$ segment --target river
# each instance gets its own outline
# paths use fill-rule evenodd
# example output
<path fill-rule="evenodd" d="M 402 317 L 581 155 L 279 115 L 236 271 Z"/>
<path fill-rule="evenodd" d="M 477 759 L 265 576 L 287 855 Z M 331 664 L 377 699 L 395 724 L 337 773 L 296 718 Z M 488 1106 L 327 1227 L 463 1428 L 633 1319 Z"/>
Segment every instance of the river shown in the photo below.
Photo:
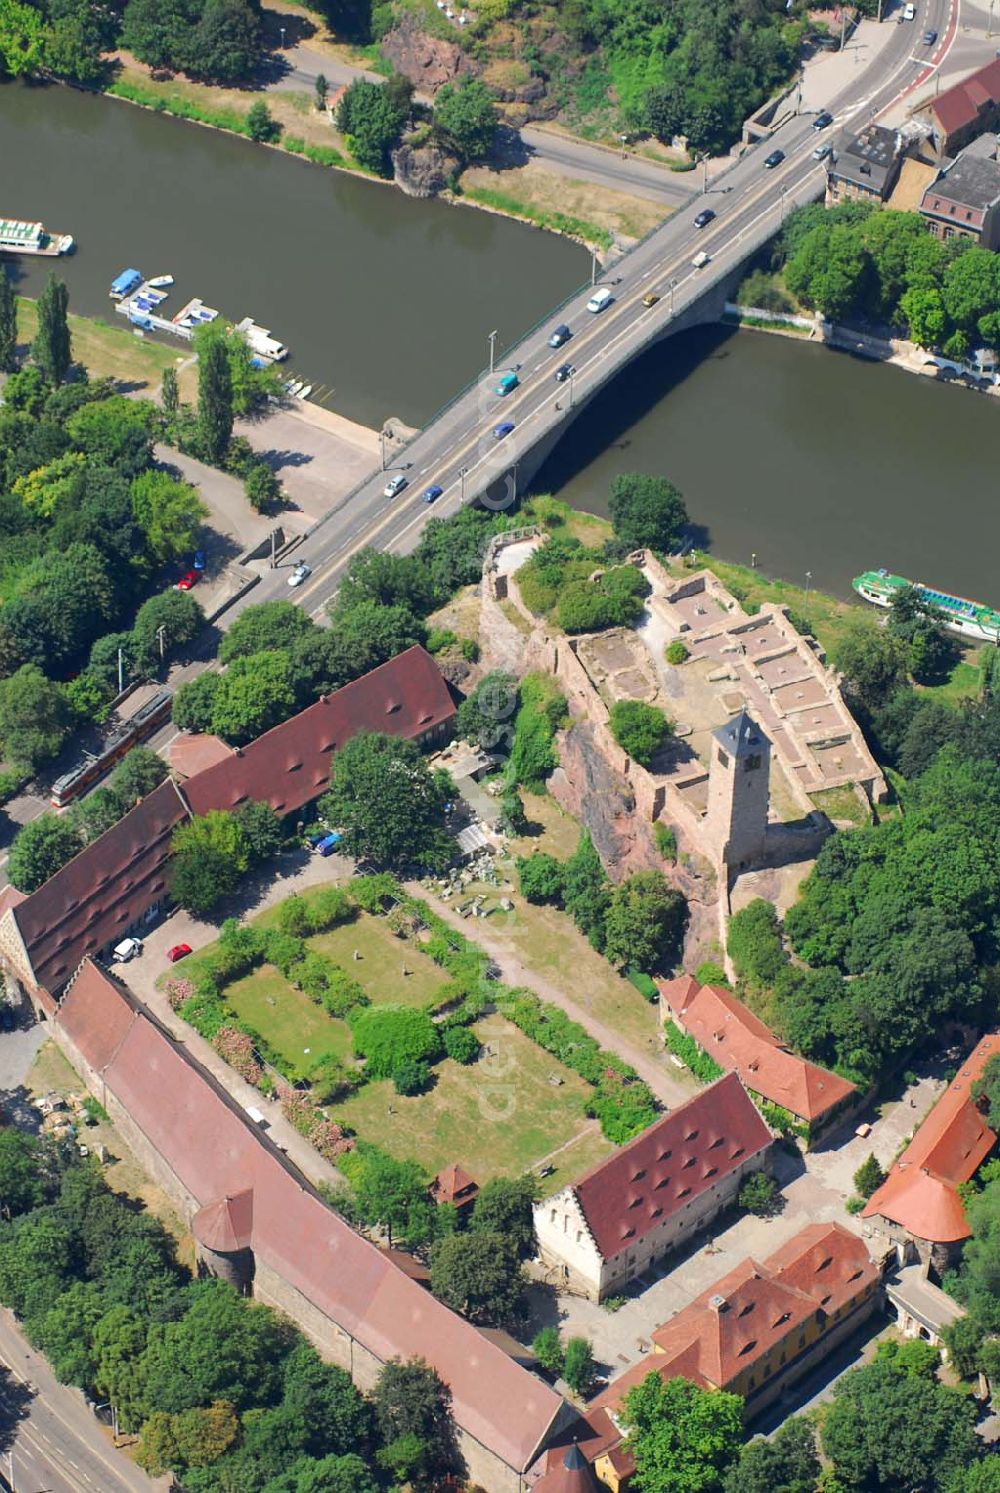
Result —
<path fill-rule="evenodd" d="M 117 321 L 107 292 L 111 281 L 126 266 L 177 279 L 164 309 L 171 314 L 195 294 L 233 321 L 249 315 L 292 349 L 292 366 L 318 388 L 332 389 L 330 408 L 373 427 L 392 414 L 412 424 L 423 424 L 486 364 L 488 333 L 498 329 L 498 352 L 588 278 L 590 258 L 582 248 L 548 233 L 469 207 L 408 199 L 399 190 L 307 164 L 291 156 L 118 101 L 65 88 L 0 84 L 0 216 L 42 220 L 50 230 L 73 233 L 79 247 L 73 255 L 54 260 L 11 259 L 20 293 L 36 295 L 54 265 L 69 286 L 72 310 Z"/>
<path fill-rule="evenodd" d="M 595 402 L 535 480 L 536 491 L 552 491 L 579 509 L 607 514 L 607 489 L 616 473 L 636 471 L 667 475 L 684 494 L 692 519 L 705 530 L 697 539 L 723 558 L 749 564 L 755 552 L 762 572 L 807 584 L 848 597 L 852 575 L 878 566 L 1000 606 L 1000 504 L 997 500 L 997 465 L 1000 454 L 1000 407 L 994 399 L 793 339 L 707 326 L 669 340 L 634 364 Z"/>
<path fill-rule="evenodd" d="M 318 168 L 232 137 L 66 88 L 0 85 L 0 153 L 4 215 L 41 218 L 53 230 L 73 232 L 81 247 L 58 264 L 79 313 L 109 316 L 108 284 L 125 265 L 178 278 L 167 308 L 196 293 L 234 319 L 249 313 L 293 349 L 295 369 L 331 391 L 330 407 L 371 426 L 391 415 L 422 424 L 484 365 L 488 332 L 497 327 L 501 347 L 551 309 L 587 276 L 585 252 L 556 237 L 479 211 L 408 199 L 393 189 Z M 591 511 L 605 511 L 609 479 L 626 470 L 662 473 L 677 483 L 716 554 L 748 563 L 755 551 L 761 570 L 847 596 L 857 571 L 879 565 L 999 605 L 1000 506 L 995 498 L 1000 410 L 992 400 L 790 339 L 705 327 L 670 340 L 631 366 L 580 420 L 533 485 Z M 19 260 L 19 289 L 36 294 L 54 261 Z"/>

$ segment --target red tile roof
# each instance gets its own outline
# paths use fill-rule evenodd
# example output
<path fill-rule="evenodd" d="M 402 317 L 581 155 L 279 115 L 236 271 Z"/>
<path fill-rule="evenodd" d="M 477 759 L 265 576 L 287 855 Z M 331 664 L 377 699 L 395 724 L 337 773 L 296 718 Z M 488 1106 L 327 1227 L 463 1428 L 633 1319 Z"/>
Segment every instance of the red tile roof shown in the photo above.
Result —
<path fill-rule="evenodd" d="M 234 757 L 234 749 L 214 735 L 202 733 L 191 734 L 181 733 L 171 743 L 167 753 L 170 767 L 177 778 L 182 781 Z"/>
<path fill-rule="evenodd" d="M 233 809 L 250 799 L 267 802 L 281 815 L 296 812 L 329 787 L 332 752 L 363 729 L 410 740 L 438 727 L 453 718 L 456 710 L 446 683 L 431 655 L 416 645 L 281 724 L 218 764 L 194 775 L 184 785 L 184 794 L 196 815 L 215 809 Z"/>
<path fill-rule="evenodd" d="M 450 1203 L 460 1205 L 466 1205 L 472 1202 L 478 1194 L 478 1184 L 459 1164 L 453 1163 L 439 1172 L 431 1184 L 431 1193 L 436 1203 Z"/>
<path fill-rule="evenodd" d="M 573 1188 L 601 1256 L 606 1260 L 619 1254 L 679 1210 L 770 1146 L 772 1137 L 737 1077 L 730 1073 L 663 1118 L 586 1174 Z"/>
<path fill-rule="evenodd" d="M 1000 1031 L 984 1036 L 889 1173 L 885 1183 L 872 1195 L 862 1213 L 865 1217 L 882 1216 L 903 1227 L 912 1237 L 936 1243 L 954 1243 L 971 1236 L 957 1187 L 971 1178 L 998 1140 L 970 1093 L 991 1058 L 1000 1053 Z"/>
<path fill-rule="evenodd" d="M 308 1186 L 207 1072 L 105 973 L 88 961 L 68 991 L 56 1018 L 92 1065 L 100 1068 L 107 1087 L 203 1210 L 249 1189 L 253 1196 L 251 1242 L 255 1255 L 383 1362 L 396 1355 L 427 1358 L 451 1389 L 456 1423 L 510 1466 L 524 1471 L 536 1458 L 564 1404 L 560 1397 L 395 1267 L 378 1248 L 358 1235 Z M 126 1032 L 111 1054 L 102 1034 L 111 1027 Z"/>
<path fill-rule="evenodd" d="M 206 1248 L 222 1253 L 231 1253 L 248 1248 L 251 1244 L 253 1216 L 253 1190 L 245 1189 L 234 1196 L 227 1196 L 199 1210 L 192 1220 L 191 1228 L 196 1240 Z"/>
<path fill-rule="evenodd" d="M 701 986 L 688 975 L 674 980 L 659 982 L 662 1016 L 672 1015 L 722 1068 L 737 1073 L 746 1087 L 812 1125 L 856 1091 L 854 1084 L 785 1049 L 771 1030 L 730 992 L 715 986 Z"/>
<path fill-rule="evenodd" d="M 560 1448 L 557 1455 L 550 1453 L 548 1459 L 549 1469 L 534 1486 L 535 1493 L 599 1493 L 604 1486 L 598 1479 L 590 1463 L 579 1446 L 575 1444 L 567 1448 Z"/>
<path fill-rule="evenodd" d="M 15 907 L 13 914 L 31 961 L 36 983 L 55 994 L 65 985 L 84 957 L 125 936 L 125 930 L 143 916 L 153 903 L 167 896 L 167 865 L 173 831 L 189 814 L 172 780 L 167 779 L 119 821 Z"/>
<path fill-rule="evenodd" d="M 615 1413 L 626 1393 L 653 1371 L 666 1379 L 684 1377 L 705 1388 L 726 1388 L 819 1311 L 831 1318 L 880 1277 L 861 1239 L 838 1223 L 809 1225 L 761 1264 L 747 1258 L 651 1335 L 655 1351 L 621 1375 L 594 1402 L 594 1406 Z"/>
<path fill-rule="evenodd" d="M 944 91 L 932 100 L 928 107 L 936 116 L 944 131 L 950 136 L 976 121 L 983 110 L 1000 102 L 1000 59 L 996 59 Z"/>

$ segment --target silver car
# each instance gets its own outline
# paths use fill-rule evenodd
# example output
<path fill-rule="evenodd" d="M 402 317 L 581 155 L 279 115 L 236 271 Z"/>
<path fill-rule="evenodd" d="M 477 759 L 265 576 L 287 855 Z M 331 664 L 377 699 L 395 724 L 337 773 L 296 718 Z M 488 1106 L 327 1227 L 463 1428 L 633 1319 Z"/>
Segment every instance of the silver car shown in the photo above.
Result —
<path fill-rule="evenodd" d="M 295 588 L 304 583 L 311 573 L 311 569 L 309 565 L 304 562 L 299 562 L 295 567 L 287 582 L 289 587 Z"/>
<path fill-rule="evenodd" d="M 384 487 L 383 494 L 385 498 L 393 498 L 407 486 L 407 479 L 402 473 L 398 473 L 390 478 Z"/>

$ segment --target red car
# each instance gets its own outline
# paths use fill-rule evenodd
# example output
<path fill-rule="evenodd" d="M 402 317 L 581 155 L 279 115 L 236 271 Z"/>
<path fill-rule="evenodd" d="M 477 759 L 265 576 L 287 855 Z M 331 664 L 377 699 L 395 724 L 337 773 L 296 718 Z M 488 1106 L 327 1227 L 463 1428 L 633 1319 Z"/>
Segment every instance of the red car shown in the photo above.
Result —
<path fill-rule="evenodd" d="M 192 947 L 185 943 L 181 943 L 168 950 L 167 957 L 169 962 L 174 963 L 184 958 L 192 953 Z"/>
<path fill-rule="evenodd" d="M 201 572 L 191 569 L 181 576 L 175 587 L 177 589 L 188 591 L 199 581 Z"/>

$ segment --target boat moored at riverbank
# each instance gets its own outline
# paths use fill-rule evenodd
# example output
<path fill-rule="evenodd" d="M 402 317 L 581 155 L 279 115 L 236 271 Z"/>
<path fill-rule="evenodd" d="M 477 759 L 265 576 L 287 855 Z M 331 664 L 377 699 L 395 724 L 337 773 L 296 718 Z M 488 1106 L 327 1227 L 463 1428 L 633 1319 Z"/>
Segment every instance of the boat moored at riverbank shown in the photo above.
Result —
<path fill-rule="evenodd" d="M 1000 644 L 1000 612 L 965 598 L 931 588 L 880 569 L 867 572 L 855 578 L 852 583 L 855 591 L 872 604 L 885 608 L 890 607 L 897 596 L 907 588 L 912 588 L 927 607 L 939 615 L 943 625 L 949 630 L 976 641 Z"/>
<path fill-rule="evenodd" d="M 41 222 L 17 220 L 0 219 L 0 252 L 43 256 L 55 256 L 68 253 L 76 246 L 73 237 L 68 234 L 50 234 Z"/>

